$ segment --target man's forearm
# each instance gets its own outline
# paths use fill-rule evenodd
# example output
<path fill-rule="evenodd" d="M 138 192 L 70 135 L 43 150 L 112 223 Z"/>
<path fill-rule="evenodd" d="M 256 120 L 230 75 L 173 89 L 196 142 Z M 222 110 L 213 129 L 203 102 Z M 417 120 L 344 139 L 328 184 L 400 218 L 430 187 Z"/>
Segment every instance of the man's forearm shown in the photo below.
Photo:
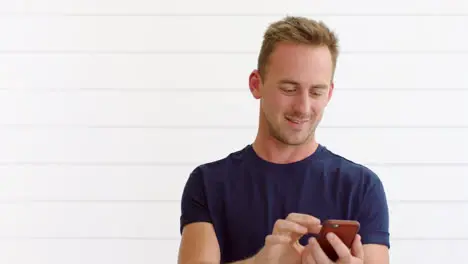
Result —
<path fill-rule="evenodd" d="M 250 258 L 243 260 L 234 262 L 226 263 L 227 264 L 255 264 L 254 259 L 254 257 L 250 257 Z M 192 262 L 186 264 L 219 264 L 219 263 L 199 261 L 200 262 Z"/>
<path fill-rule="evenodd" d="M 254 261 L 254 257 L 250 257 L 250 258 L 243 260 L 229 263 L 226 264 L 252 264 L 256 263 Z"/>
<path fill-rule="evenodd" d="M 254 257 L 250 257 L 250 258 L 243 260 L 234 262 L 226 263 L 227 264 L 257 264 L 254 261 Z M 198 262 L 194 262 L 186 263 L 187 264 L 219 264 L 219 262 L 215 263 L 216 262 L 196 261 Z"/>

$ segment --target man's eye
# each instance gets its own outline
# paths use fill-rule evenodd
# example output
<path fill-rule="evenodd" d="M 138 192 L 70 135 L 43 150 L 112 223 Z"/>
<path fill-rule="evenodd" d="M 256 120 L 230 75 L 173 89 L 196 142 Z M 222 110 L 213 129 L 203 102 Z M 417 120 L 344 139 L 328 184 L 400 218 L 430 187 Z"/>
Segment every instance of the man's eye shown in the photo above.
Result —
<path fill-rule="evenodd" d="M 293 92 L 296 90 L 293 88 L 283 88 L 281 89 L 285 92 L 291 93 L 289 92 Z"/>
<path fill-rule="evenodd" d="M 322 89 L 313 89 L 311 90 L 310 91 L 311 95 L 316 96 L 320 96 L 324 94 L 324 90 L 323 92 Z"/>

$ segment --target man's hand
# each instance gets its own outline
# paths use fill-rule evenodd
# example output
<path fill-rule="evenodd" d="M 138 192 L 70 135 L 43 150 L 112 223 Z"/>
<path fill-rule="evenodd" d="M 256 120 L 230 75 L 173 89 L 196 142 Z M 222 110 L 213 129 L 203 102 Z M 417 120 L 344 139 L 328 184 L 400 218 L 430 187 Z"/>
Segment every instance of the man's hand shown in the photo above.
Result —
<path fill-rule="evenodd" d="M 316 239 L 312 238 L 309 239 L 309 243 L 305 248 L 302 253 L 302 264 L 334 264 L 332 263 L 341 264 L 364 264 L 364 252 L 363 247 L 360 236 L 356 235 L 350 251 L 347 247 L 336 235 L 330 233 L 327 235 L 327 239 L 335 250 L 339 258 L 336 262 L 331 261 L 321 248 Z"/>
<path fill-rule="evenodd" d="M 308 233 L 318 233 L 320 230 L 320 220 L 312 216 L 304 214 L 292 213 L 285 219 L 280 219 L 276 221 L 272 233 L 265 238 L 265 245 L 253 259 L 252 263 L 259 264 L 301 264 L 301 255 L 304 248 L 303 246 L 299 244 L 299 239 L 304 235 Z"/>

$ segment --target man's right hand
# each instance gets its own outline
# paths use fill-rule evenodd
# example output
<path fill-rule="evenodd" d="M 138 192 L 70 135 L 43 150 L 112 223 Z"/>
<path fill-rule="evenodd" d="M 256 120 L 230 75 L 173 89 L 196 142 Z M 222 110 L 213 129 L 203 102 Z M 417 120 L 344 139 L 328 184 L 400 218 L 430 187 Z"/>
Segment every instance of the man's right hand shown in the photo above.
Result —
<path fill-rule="evenodd" d="M 297 264 L 301 263 L 301 254 L 304 248 L 299 242 L 299 239 L 304 235 L 308 233 L 318 233 L 321 227 L 319 219 L 309 215 L 296 213 L 290 213 L 286 219 L 280 219 L 275 222 L 272 233 L 265 238 L 265 246 L 254 256 L 252 263 L 257 264 Z"/>

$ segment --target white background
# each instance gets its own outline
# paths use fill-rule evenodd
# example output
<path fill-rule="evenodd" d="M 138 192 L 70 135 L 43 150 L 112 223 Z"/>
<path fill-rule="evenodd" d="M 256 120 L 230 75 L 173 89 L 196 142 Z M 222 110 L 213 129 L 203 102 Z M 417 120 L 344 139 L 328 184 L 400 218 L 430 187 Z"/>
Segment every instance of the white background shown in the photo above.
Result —
<path fill-rule="evenodd" d="M 258 105 L 248 91 L 248 75 L 255 66 L 262 35 L 269 23 L 287 14 L 302 15 L 323 20 L 339 34 L 343 51 L 338 64 L 335 94 L 318 134 L 320 142 L 341 155 L 368 166 L 379 174 L 386 187 L 391 215 L 391 263 L 465 263 L 468 246 L 468 131 L 468 2 L 460 0 L 326 1 L 242 1 L 58 0 L 14 1 L 0 0 L 0 264 L 135 264 L 176 263 L 179 240 L 180 195 L 189 173 L 198 164 L 220 158 L 250 143 L 255 137 Z"/>

